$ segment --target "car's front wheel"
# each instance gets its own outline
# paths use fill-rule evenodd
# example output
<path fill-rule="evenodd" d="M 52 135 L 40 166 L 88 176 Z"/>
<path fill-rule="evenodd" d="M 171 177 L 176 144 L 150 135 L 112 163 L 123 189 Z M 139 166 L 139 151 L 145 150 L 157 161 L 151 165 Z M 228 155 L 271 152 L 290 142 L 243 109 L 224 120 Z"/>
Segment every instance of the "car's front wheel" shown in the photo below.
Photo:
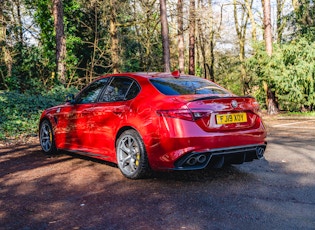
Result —
<path fill-rule="evenodd" d="M 118 139 L 116 143 L 116 153 L 118 166 L 123 175 L 128 178 L 133 179 L 138 179 L 147 176 L 150 171 L 150 169 L 146 152 L 142 139 L 138 133 L 134 130 L 129 129 L 123 132 Z"/>
<path fill-rule="evenodd" d="M 54 135 L 52 127 L 49 121 L 47 120 L 43 120 L 40 124 L 39 130 L 39 134 L 40 144 L 43 151 L 48 154 L 53 154 L 57 152 L 57 148 L 56 148 Z"/>

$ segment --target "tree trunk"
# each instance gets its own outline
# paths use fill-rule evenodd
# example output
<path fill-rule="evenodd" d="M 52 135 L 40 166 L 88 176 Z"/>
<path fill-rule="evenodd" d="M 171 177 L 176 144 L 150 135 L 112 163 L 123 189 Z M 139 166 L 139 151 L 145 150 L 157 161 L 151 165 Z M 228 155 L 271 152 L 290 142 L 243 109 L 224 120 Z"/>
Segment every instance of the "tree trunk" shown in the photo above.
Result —
<path fill-rule="evenodd" d="M 3 10 L 4 4 L 4 0 L 0 0 L 0 45 L 1 47 L 5 46 L 6 34 L 6 23 L 3 12 L 4 8 Z"/>
<path fill-rule="evenodd" d="M 263 0 L 263 4 L 264 22 L 264 35 L 266 50 L 267 53 L 271 58 L 272 54 L 272 39 L 271 18 L 271 9 L 270 0 Z M 274 85 L 271 83 L 267 84 L 266 82 L 265 87 L 266 95 L 267 101 L 266 99 L 268 114 L 277 114 L 279 110 L 278 111 L 278 106 L 275 93 L 276 92 L 271 89 L 274 89 Z"/>
<path fill-rule="evenodd" d="M 11 0 L 9 4 L 12 4 L 11 8 L 13 19 L 12 18 L 14 25 L 15 23 L 15 29 L 13 30 L 16 38 L 16 40 L 19 44 L 21 48 L 23 45 L 23 25 L 21 11 L 21 0 Z"/>
<path fill-rule="evenodd" d="M 284 0 L 277 0 L 277 31 L 277 43 L 280 44 L 282 40 L 282 37 L 284 29 L 286 25 L 286 24 L 285 20 L 282 20 L 282 15 L 284 4 Z"/>
<path fill-rule="evenodd" d="M 249 1 L 251 0 L 245 0 L 245 4 L 249 18 L 250 18 L 252 33 L 252 37 L 253 41 L 257 41 L 256 22 L 254 18 L 254 17 L 252 9 L 253 0 Z"/>
<path fill-rule="evenodd" d="M 111 46 L 111 55 L 112 67 L 113 73 L 117 73 L 120 72 L 119 59 L 119 46 L 118 33 L 116 19 L 116 7 L 115 9 L 116 4 L 116 0 L 110 0 L 110 28 Z"/>
<path fill-rule="evenodd" d="M 95 3 L 93 7 L 94 13 L 94 37 L 93 48 L 93 52 L 91 56 L 91 62 L 89 72 L 86 80 L 90 83 L 93 81 L 94 74 L 94 70 L 96 62 L 96 56 L 98 45 L 99 40 L 98 35 L 98 5 L 96 4 Z"/>
<path fill-rule="evenodd" d="M 244 62 L 245 62 L 245 47 L 246 37 L 247 25 L 249 17 L 248 12 L 244 12 L 246 11 L 244 10 L 246 6 L 243 5 L 242 8 L 243 10 L 241 15 L 241 19 L 239 21 L 239 13 L 237 7 L 239 3 L 235 0 L 233 1 L 234 9 L 234 19 L 237 37 L 238 37 L 239 53 L 240 66 L 241 76 L 243 95 L 247 94 L 249 90 L 248 87 L 248 83 L 247 74 Z"/>
<path fill-rule="evenodd" d="M 162 40 L 163 50 L 163 55 L 164 71 L 166 72 L 170 72 L 170 55 L 169 38 L 168 23 L 167 19 L 166 4 L 166 0 L 160 0 L 160 11 L 161 29 Z"/>
<path fill-rule="evenodd" d="M 63 9 L 62 0 L 53 0 L 53 10 L 54 24 L 56 35 L 56 56 L 57 74 L 58 78 L 62 84 L 66 84 L 66 40 L 64 31 L 63 14 Z"/>
<path fill-rule="evenodd" d="M 0 90 L 2 86 L 7 89 L 8 89 L 8 86 L 6 84 L 6 79 L 11 77 L 12 69 L 12 58 L 7 58 L 10 57 L 11 57 L 8 52 L 6 48 L 6 21 L 3 13 L 4 9 L 4 0 L 0 0 L 0 44 L 1 50 L 0 59 L 0 63 L 3 62 L 4 62 L 6 67 L 6 71 L 2 71 L 0 72 L 1 76 L 0 83 Z"/>
<path fill-rule="evenodd" d="M 189 15 L 189 73 L 190 75 L 194 75 L 195 73 L 195 0 L 190 0 Z"/>
<path fill-rule="evenodd" d="M 202 29 L 201 19 L 200 17 L 196 17 L 195 22 L 196 22 L 197 30 L 196 37 L 198 38 L 196 44 L 197 53 L 196 51 L 197 58 L 196 56 L 197 62 L 197 66 L 206 66 L 206 45 L 207 41 L 206 40 L 203 31 L 204 33 L 203 27 Z M 200 11 L 203 7 L 201 0 L 198 0 L 198 4 L 197 7 L 198 11 L 200 8 Z M 206 73 L 206 68 L 205 71 L 205 78 L 207 78 Z M 201 61 L 200 59 L 200 55 L 201 53 Z M 200 64 L 200 60 L 202 63 L 203 64 Z M 199 52 L 200 50 L 200 53 Z"/>
<path fill-rule="evenodd" d="M 210 30 L 211 28 L 210 37 L 210 63 L 209 70 L 210 80 L 214 82 L 215 81 L 214 70 L 214 64 L 215 60 L 214 51 L 214 43 L 215 45 L 214 36 L 214 26 L 213 17 L 214 17 L 212 5 L 212 0 L 209 0 L 210 14 Z"/>
<path fill-rule="evenodd" d="M 264 17 L 264 35 L 266 50 L 267 53 L 270 57 L 272 54 L 272 36 L 271 19 L 271 9 L 270 0 L 265 0 L 263 1 L 264 5 L 263 7 Z"/>
<path fill-rule="evenodd" d="M 182 73 L 184 73 L 184 61 L 185 63 L 184 56 L 184 40 L 183 17 L 183 0 L 178 0 L 177 6 L 178 16 L 177 14 L 178 30 L 178 59 L 179 71 Z"/>

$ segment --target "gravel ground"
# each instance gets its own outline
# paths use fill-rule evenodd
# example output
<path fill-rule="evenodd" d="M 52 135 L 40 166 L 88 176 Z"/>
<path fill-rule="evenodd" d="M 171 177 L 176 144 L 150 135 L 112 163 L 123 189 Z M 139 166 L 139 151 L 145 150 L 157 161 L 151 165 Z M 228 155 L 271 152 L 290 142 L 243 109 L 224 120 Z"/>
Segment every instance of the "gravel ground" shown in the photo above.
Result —
<path fill-rule="evenodd" d="M 268 145 L 264 160 L 247 163 L 215 170 L 205 170 L 192 172 L 156 173 L 151 178 L 137 181 L 125 179 L 114 165 L 64 152 L 53 157 L 47 157 L 41 152 L 37 141 L 32 138 L 25 143 L 0 143 L 0 229 L 148 229 L 287 229 L 315 229 L 315 118 L 283 118 L 278 116 L 264 118 L 268 131 Z"/>

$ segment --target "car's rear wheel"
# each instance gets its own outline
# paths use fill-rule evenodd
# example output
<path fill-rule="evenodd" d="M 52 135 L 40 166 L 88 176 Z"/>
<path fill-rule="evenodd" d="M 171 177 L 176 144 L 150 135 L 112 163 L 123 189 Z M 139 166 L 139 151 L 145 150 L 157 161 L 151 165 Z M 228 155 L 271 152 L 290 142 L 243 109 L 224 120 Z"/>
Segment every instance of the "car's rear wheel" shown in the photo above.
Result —
<path fill-rule="evenodd" d="M 40 144 L 43 151 L 48 154 L 53 154 L 57 152 L 57 149 L 55 143 L 55 139 L 52 127 L 49 121 L 47 120 L 43 120 L 40 125 L 39 134 Z"/>
<path fill-rule="evenodd" d="M 137 179 L 142 178 L 148 175 L 150 169 L 146 152 L 142 139 L 138 133 L 134 130 L 130 129 L 123 132 L 117 140 L 116 145 L 116 153 L 118 166 L 123 175 L 128 178 L 133 179 Z"/>

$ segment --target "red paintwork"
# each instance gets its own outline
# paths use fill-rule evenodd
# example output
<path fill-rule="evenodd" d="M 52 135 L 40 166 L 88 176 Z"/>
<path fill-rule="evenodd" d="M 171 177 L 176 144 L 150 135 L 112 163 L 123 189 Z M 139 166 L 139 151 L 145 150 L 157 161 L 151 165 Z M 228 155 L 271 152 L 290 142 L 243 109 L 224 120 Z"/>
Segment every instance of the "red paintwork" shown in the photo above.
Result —
<path fill-rule="evenodd" d="M 174 168 L 174 161 L 189 152 L 195 151 L 200 152 L 218 148 L 258 144 L 265 144 L 266 132 L 258 112 L 258 104 L 253 98 L 237 97 L 232 99 L 237 100 L 239 106 L 234 110 L 231 105 L 231 98 L 220 98 L 188 102 L 206 95 L 172 96 L 164 96 L 149 82 L 150 74 L 132 73 L 103 76 L 127 76 L 136 80 L 141 87 L 141 91 L 136 98 L 128 101 L 95 103 L 75 105 L 68 103 L 45 110 L 41 116 L 41 120 L 48 117 L 53 127 L 57 149 L 72 150 L 96 154 L 94 157 L 101 158 L 116 163 L 115 142 L 118 137 L 119 131 L 128 127 L 135 129 L 141 136 L 145 145 L 151 169 L 157 170 Z M 216 113 L 231 113 L 245 111 L 249 119 L 245 124 L 217 125 L 214 118 Z M 199 112 L 206 116 L 195 121 L 170 117 L 157 111 L 177 110 L 175 109 L 184 109 Z M 171 74 L 163 74 L 166 76 Z"/>

